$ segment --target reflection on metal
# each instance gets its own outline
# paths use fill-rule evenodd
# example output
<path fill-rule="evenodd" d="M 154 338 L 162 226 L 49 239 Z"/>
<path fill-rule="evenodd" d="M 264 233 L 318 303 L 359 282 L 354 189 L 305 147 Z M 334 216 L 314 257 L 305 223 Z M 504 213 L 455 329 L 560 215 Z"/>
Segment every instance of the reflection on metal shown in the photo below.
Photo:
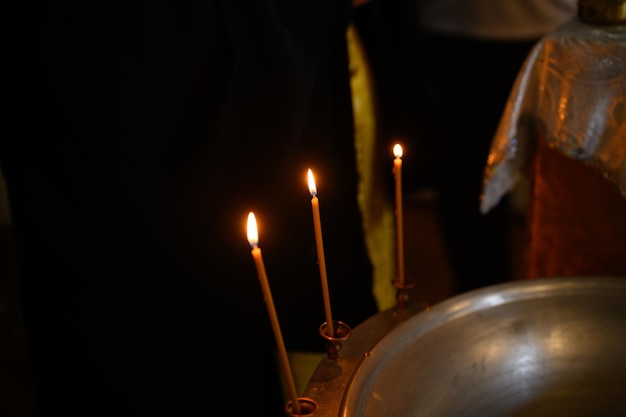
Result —
<path fill-rule="evenodd" d="M 387 310 L 356 327 L 336 361 L 322 360 L 304 393 L 320 405 L 315 417 L 366 417 L 397 416 L 412 417 L 483 416 L 626 416 L 626 277 L 570 277 L 519 281 L 488 287 L 451 298 L 428 309 L 418 305 Z"/>

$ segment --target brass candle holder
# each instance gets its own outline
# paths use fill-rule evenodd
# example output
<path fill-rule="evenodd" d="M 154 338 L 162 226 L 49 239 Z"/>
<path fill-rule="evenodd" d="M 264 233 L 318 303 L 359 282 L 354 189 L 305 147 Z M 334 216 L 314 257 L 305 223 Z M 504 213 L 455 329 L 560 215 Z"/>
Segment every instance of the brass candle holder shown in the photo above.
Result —
<path fill-rule="evenodd" d="M 350 337 L 352 330 L 348 325 L 340 321 L 333 320 L 333 324 L 334 336 L 330 336 L 329 333 L 328 322 L 325 322 L 320 326 L 319 331 L 320 335 L 326 340 L 327 355 L 329 359 L 337 359 L 339 350 L 342 348 L 342 342 L 346 340 Z"/>
<path fill-rule="evenodd" d="M 294 405 L 292 400 L 288 401 L 285 407 L 285 409 L 288 415 L 294 417 L 308 417 L 313 416 L 319 407 L 317 403 L 313 400 L 309 398 L 305 397 L 298 397 L 299 409 L 301 410 L 298 412 L 294 409 Z"/>

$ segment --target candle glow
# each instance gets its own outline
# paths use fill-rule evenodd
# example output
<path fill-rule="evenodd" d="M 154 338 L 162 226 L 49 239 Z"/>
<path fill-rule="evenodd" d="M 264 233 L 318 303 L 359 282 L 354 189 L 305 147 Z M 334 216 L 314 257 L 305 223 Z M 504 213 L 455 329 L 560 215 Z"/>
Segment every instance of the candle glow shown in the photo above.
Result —
<path fill-rule="evenodd" d="M 263 293 L 264 298 L 278 349 L 280 364 L 289 393 L 292 399 L 292 406 L 296 414 L 300 414 L 301 410 L 294 379 L 289 363 L 287 352 L 284 343 L 277 316 L 262 256 L 261 250 L 258 245 L 259 238 L 258 233 L 258 229 L 254 212 L 249 212 L 247 222 L 247 238 L 252 250 L 252 254 Z"/>
<path fill-rule="evenodd" d="M 311 169 L 309 169 L 308 172 L 308 183 L 309 191 L 312 197 L 318 196 L 317 195 L 317 190 L 313 174 Z"/>
<path fill-rule="evenodd" d="M 258 237 L 258 231 L 256 219 L 254 213 L 250 212 L 248 216 L 247 223 L 247 237 L 249 244 L 253 247 L 258 245 L 259 238 Z"/>
<path fill-rule="evenodd" d="M 319 206 L 319 201 L 317 195 L 317 190 L 312 171 L 309 168 L 308 173 L 308 181 L 309 191 L 312 197 L 311 202 L 313 215 L 317 254 L 323 294 L 324 305 L 327 327 L 328 336 L 335 337 L 334 326 L 331 311 L 326 269 L 324 250 L 323 244 Z"/>
<path fill-rule="evenodd" d="M 394 156 L 397 158 L 402 158 L 403 154 L 403 149 L 401 145 L 399 144 L 395 144 L 393 150 Z"/>

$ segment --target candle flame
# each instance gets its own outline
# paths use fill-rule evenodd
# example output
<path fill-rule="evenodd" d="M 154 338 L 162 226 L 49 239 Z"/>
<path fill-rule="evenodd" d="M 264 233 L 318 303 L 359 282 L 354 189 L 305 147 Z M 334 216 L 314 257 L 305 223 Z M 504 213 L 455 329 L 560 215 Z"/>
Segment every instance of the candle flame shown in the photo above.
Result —
<path fill-rule="evenodd" d="M 400 144 L 395 144 L 394 148 L 393 149 L 394 156 L 397 158 L 402 158 L 403 154 L 403 150 Z"/>
<path fill-rule="evenodd" d="M 253 247 L 257 245 L 259 240 L 258 236 L 258 232 L 256 220 L 254 213 L 250 212 L 248 216 L 247 223 L 247 237 L 249 244 Z"/>
<path fill-rule="evenodd" d="M 309 168 L 308 173 L 308 184 L 310 193 L 312 197 L 316 196 L 317 194 L 316 184 L 315 183 L 312 171 Z"/>

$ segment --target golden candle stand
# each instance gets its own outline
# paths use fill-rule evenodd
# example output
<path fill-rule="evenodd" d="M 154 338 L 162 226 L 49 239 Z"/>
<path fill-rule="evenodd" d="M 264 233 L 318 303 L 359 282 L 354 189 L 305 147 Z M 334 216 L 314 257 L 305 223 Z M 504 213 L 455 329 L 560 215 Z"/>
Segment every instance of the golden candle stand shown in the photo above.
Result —
<path fill-rule="evenodd" d="M 334 337 L 329 335 L 328 323 L 326 321 L 320 326 L 319 331 L 320 335 L 326 340 L 327 357 L 332 360 L 338 358 L 338 353 L 342 346 L 342 342 L 348 339 L 352 332 L 351 328 L 346 324 L 340 321 L 333 320 Z"/>
<path fill-rule="evenodd" d="M 396 280 L 392 281 L 393 286 L 397 289 L 396 294 L 396 300 L 397 306 L 402 307 L 411 302 L 412 302 L 410 290 L 415 287 L 416 281 L 408 279 L 403 282 Z"/>
<path fill-rule="evenodd" d="M 309 398 L 303 397 L 298 397 L 298 403 L 300 407 L 300 413 L 296 412 L 293 408 L 293 401 L 288 401 L 285 407 L 286 412 L 293 417 L 310 417 L 314 416 L 317 411 L 319 407 L 317 403 L 313 400 Z"/>
<path fill-rule="evenodd" d="M 320 326 L 320 335 L 328 341 L 327 348 L 329 353 L 323 357 L 308 385 L 305 392 L 305 396 L 318 404 L 319 409 L 314 416 L 336 416 L 342 401 L 341 394 L 347 390 L 351 377 L 368 354 L 369 350 L 395 326 L 417 313 L 428 309 L 427 304 L 409 302 L 376 314 L 362 323 L 353 331 L 345 324 L 335 321 L 338 331 L 335 339 L 327 336 L 326 322 Z M 342 344 L 341 341 L 345 341 L 350 337 L 348 341 Z"/>

